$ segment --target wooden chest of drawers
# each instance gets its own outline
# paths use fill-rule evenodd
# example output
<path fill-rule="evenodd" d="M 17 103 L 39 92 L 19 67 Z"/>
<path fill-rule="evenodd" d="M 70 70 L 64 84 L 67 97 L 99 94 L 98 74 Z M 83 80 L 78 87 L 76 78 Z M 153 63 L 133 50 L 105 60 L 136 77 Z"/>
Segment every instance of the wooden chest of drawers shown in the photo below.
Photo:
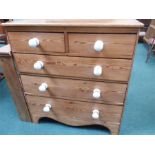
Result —
<path fill-rule="evenodd" d="M 5 51 L 2 51 L 0 59 L 11 91 L 22 120 L 27 121 L 38 122 L 40 118 L 47 117 L 68 125 L 78 126 L 99 124 L 106 127 L 110 130 L 112 134 L 118 134 L 125 102 L 134 55 L 135 48 L 137 41 L 139 28 L 144 25 L 135 20 L 22 20 L 3 24 L 7 31 L 9 42 L 11 46 L 11 51 L 10 56 L 6 57 Z"/>

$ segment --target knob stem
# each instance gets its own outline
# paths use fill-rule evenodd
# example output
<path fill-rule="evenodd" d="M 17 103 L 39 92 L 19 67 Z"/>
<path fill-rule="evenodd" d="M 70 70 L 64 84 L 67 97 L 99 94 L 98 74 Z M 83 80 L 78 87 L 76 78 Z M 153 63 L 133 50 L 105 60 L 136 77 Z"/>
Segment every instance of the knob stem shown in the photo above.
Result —
<path fill-rule="evenodd" d="M 98 65 L 94 67 L 94 71 L 93 72 L 95 76 L 98 76 L 102 75 L 102 67 L 99 65 Z"/>
<path fill-rule="evenodd" d="M 46 83 L 42 83 L 39 87 L 39 91 L 41 92 L 45 92 L 47 90 L 48 86 Z"/>
<path fill-rule="evenodd" d="M 32 48 L 34 48 L 40 45 L 38 44 L 40 43 L 38 38 L 33 38 L 28 41 L 28 45 Z"/>
<path fill-rule="evenodd" d="M 44 63 L 42 61 L 38 61 L 34 63 L 34 69 L 36 70 L 40 70 L 44 67 Z"/>
<path fill-rule="evenodd" d="M 52 106 L 50 105 L 52 104 L 47 104 L 43 107 L 43 111 L 46 112 L 50 112 Z"/>
<path fill-rule="evenodd" d="M 92 113 L 92 118 L 94 119 L 98 119 L 99 117 L 99 110 L 98 109 L 94 109 Z"/>
<path fill-rule="evenodd" d="M 99 52 L 103 50 L 104 46 L 104 42 L 100 40 L 97 40 L 94 45 L 94 50 L 97 52 Z"/>
<path fill-rule="evenodd" d="M 98 98 L 100 98 L 101 94 L 101 93 L 100 89 L 97 89 L 97 88 L 93 90 L 93 97 L 97 99 Z"/>

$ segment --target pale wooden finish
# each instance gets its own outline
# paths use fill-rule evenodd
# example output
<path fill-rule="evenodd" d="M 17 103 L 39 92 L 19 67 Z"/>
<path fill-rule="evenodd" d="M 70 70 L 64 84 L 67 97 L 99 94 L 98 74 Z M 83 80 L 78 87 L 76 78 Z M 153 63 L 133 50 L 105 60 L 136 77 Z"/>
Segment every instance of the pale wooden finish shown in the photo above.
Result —
<path fill-rule="evenodd" d="M 65 52 L 64 41 L 64 34 L 62 33 L 40 33 L 22 32 L 9 32 L 8 35 L 12 48 L 12 51 L 15 52 L 19 52 L 38 53 L 45 54 L 55 52 Z M 39 46 L 34 48 L 29 47 L 28 43 L 29 39 L 33 39 L 31 38 L 38 38 L 40 42 Z"/>
<path fill-rule="evenodd" d="M 24 121 L 31 121 L 31 119 L 27 105 L 27 103 L 26 103 L 22 88 L 21 89 L 21 84 L 19 80 L 19 78 L 14 67 L 13 61 L 11 57 L 7 57 L 3 56 L 5 57 L 0 56 L 0 64 L 2 67 L 3 68 L 3 72 L 7 81 L 9 87 L 13 98 L 15 102 L 17 110 L 21 119 Z"/>
<path fill-rule="evenodd" d="M 128 35 L 122 34 L 76 34 L 72 33 L 74 34 L 69 34 L 69 49 L 70 55 L 78 56 L 95 57 L 101 57 L 120 58 L 132 58 L 134 50 L 134 45 L 136 41 L 136 35 L 132 35 L 126 34 Z M 96 40 L 102 40 L 104 43 L 104 49 L 100 52 L 96 52 L 93 47 Z"/>
<path fill-rule="evenodd" d="M 46 75 L 57 76 L 62 76 L 78 78 L 86 78 L 90 80 L 98 80 L 117 81 L 128 82 L 131 65 L 132 61 L 131 60 L 127 60 L 121 59 L 123 60 L 113 59 L 108 59 L 98 58 L 97 60 L 92 58 L 86 58 L 72 57 L 72 58 L 64 56 L 53 56 L 41 55 L 21 54 L 14 54 L 14 55 L 18 70 L 22 73 L 29 73 Z M 95 76 L 93 73 L 94 68 L 97 64 L 98 65 L 102 66 L 103 70 L 103 74 L 100 76 Z M 43 62 L 44 64 L 44 68 L 40 70 L 35 70 L 33 67 L 34 63 L 39 60 Z"/>
<path fill-rule="evenodd" d="M 117 29 L 113 27 L 97 27 L 99 28 L 91 27 L 62 27 L 46 26 L 46 30 L 45 27 L 41 26 L 17 26 L 19 27 L 13 26 L 8 26 L 7 29 L 10 32 L 63 32 L 65 31 L 69 33 L 70 32 L 74 32 L 78 33 L 76 32 L 83 33 L 113 33 L 115 34 L 120 33 L 125 34 L 123 33 L 128 34 L 126 33 L 131 34 L 136 34 L 138 30 L 138 28 L 132 27 L 118 27 Z"/>
<path fill-rule="evenodd" d="M 26 96 L 31 114 L 32 114 L 32 119 L 34 122 L 38 122 L 40 118 L 45 117 L 51 118 L 55 120 L 66 124 L 75 126 L 88 125 L 96 124 L 103 125 L 107 127 L 112 128 L 112 125 L 115 126 L 115 131 L 119 126 L 122 112 L 123 108 L 122 106 L 109 105 L 92 103 L 83 102 L 66 100 L 50 98 L 39 97 L 33 96 Z M 100 112 L 99 117 L 100 115 L 99 119 L 95 120 L 92 117 L 92 111 L 97 108 Z M 52 107 L 50 112 L 49 113 L 43 112 L 43 108 L 47 103 L 52 105 Z"/>
<path fill-rule="evenodd" d="M 16 106 L 17 110 L 19 113 L 20 118 L 25 121 L 31 121 L 31 118 L 28 110 L 26 101 L 25 100 L 24 95 L 21 88 L 21 84 L 19 80 L 19 78 L 14 67 L 14 63 L 11 56 L 11 51 L 10 46 L 9 44 L 0 48 L 0 65 L 3 69 L 3 72 L 6 79 L 11 92 L 12 96 L 15 101 Z"/>
<path fill-rule="evenodd" d="M 17 20 L 10 22 L 4 23 L 1 25 L 6 26 L 62 26 L 83 27 L 116 27 L 135 27 L 143 27 L 143 24 L 139 22 L 136 20 L 130 19 L 126 20 L 120 19 L 74 19 L 76 20 L 70 19 L 66 19 L 62 20 L 57 19 L 53 20 L 42 20 L 38 19 L 40 20 Z"/>
<path fill-rule="evenodd" d="M 127 86 L 126 84 L 122 84 L 108 83 L 100 82 L 75 80 L 63 79 L 55 78 L 39 77 L 33 76 L 21 75 L 21 77 L 24 89 L 26 94 L 36 95 L 39 96 L 54 97 L 70 99 L 75 100 L 89 101 L 98 102 L 104 102 L 108 104 L 112 104 L 123 105 L 123 104 L 125 93 Z M 94 99 L 92 95 L 95 88 L 97 88 L 101 90 L 101 97 L 98 99 Z M 40 92 L 38 88 L 44 82 L 48 84 L 48 90 L 45 92 Z"/>
<path fill-rule="evenodd" d="M 12 84 L 12 88 L 18 87 L 22 94 L 25 102 L 26 99 L 26 106 L 28 113 L 32 118 L 32 122 L 38 122 L 41 117 L 48 117 L 65 124 L 76 126 L 97 124 L 107 127 L 114 134 L 119 134 L 121 120 L 128 87 L 133 60 L 134 52 L 138 38 L 138 29 L 144 25 L 135 20 L 21 20 L 3 24 L 7 30 L 12 51 L 12 59 L 15 64 L 14 69 L 18 74 L 14 75 L 21 81 L 20 85 Z M 96 53 L 93 48 L 96 39 L 103 40 L 105 44 L 104 49 L 101 53 Z M 41 46 L 32 49 L 28 47 L 28 40 L 33 37 L 37 37 L 41 42 Z M 93 69 L 95 65 L 101 65 L 103 68 L 103 74 L 96 78 L 93 74 Z M 37 71 L 33 69 L 33 65 L 38 60 L 42 60 L 45 65 L 43 69 Z M 91 115 L 94 108 L 100 109 L 100 118 L 97 120 L 92 119 Z M 99 88 L 101 91 L 101 96 L 98 100 L 92 97 L 94 88 Z M 38 88 L 43 81 L 47 83 L 49 87 L 45 92 L 39 92 Z M 42 110 L 46 103 L 52 103 L 52 111 L 48 113 L 44 113 Z M 18 109 L 24 105 L 21 97 L 16 103 Z M 27 116 L 27 111 L 21 108 L 20 114 Z M 14 91 L 14 96 L 20 96 L 20 92 Z M 11 71 L 7 76 L 11 76 L 12 75 Z M 25 121 L 30 119 L 25 117 Z M 21 101 L 20 105 L 17 104 Z"/>

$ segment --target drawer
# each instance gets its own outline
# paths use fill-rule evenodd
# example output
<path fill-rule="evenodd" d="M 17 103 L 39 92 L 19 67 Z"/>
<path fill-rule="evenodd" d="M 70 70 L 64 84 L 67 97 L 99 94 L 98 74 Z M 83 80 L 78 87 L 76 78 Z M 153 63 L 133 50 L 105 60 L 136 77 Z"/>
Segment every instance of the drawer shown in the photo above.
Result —
<path fill-rule="evenodd" d="M 76 56 L 97 57 L 117 58 L 132 58 L 136 41 L 136 34 L 78 34 L 70 33 L 69 36 L 69 54 L 72 55 Z M 100 42 L 95 42 L 98 41 Z"/>
<path fill-rule="evenodd" d="M 94 58 L 83 58 L 75 57 L 55 56 L 38 55 L 24 54 L 14 54 L 14 55 L 17 65 L 19 71 L 25 73 L 31 73 L 56 76 L 64 76 L 78 78 L 86 78 L 90 80 L 92 79 L 101 80 L 119 81 L 128 82 L 132 61 L 130 60 L 107 59 L 101 58 L 96 59 Z M 40 61 L 43 63 L 43 67 L 40 66 L 40 63 L 37 62 Z M 35 67 L 40 67 L 39 69 Z"/>
<path fill-rule="evenodd" d="M 126 90 L 127 86 L 126 84 L 106 83 L 102 82 L 85 81 L 79 80 L 73 80 L 56 78 L 40 77 L 33 76 L 21 75 L 21 79 L 24 87 L 25 94 L 41 96 L 50 97 L 62 98 L 75 100 L 84 101 L 100 102 L 100 103 L 104 102 L 108 104 L 112 104 L 123 105 Z"/>
<path fill-rule="evenodd" d="M 32 118 L 33 122 L 38 122 L 40 118 L 45 118 L 43 117 L 51 118 L 55 120 L 66 124 L 75 126 L 88 125 L 94 124 L 105 125 L 109 126 L 113 124 L 118 125 L 120 124 L 122 112 L 123 110 L 123 106 L 107 105 L 95 103 L 84 102 L 74 101 L 59 99 L 40 97 L 27 95 L 26 97 L 30 111 Z"/>
<path fill-rule="evenodd" d="M 28 53 L 32 53 L 47 54 L 51 54 L 52 52 L 56 52 L 60 53 L 65 52 L 64 41 L 64 34 L 62 33 L 47 33 L 23 32 L 9 32 L 8 34 L 9 40 L 11 44 L 12 50 L 13 52 Z M 38 43 L 37 41 L 38 39 Z"/>

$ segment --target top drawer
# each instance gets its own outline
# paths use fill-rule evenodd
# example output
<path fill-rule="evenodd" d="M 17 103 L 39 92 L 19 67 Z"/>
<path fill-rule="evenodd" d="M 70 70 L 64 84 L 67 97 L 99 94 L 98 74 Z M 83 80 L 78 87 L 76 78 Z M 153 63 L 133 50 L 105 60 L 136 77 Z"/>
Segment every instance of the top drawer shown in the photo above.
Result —
<path fill-rule="evenodd" d="M 137 34 L 80 34 L 70 33 L 69 36 L 69 49 L 70 55 L 79 56 L 99 57 L 116 58 L 132 58 L 136 41 L 137 36 L 135 35 Z"/>
<path fill-rule="evenodd" d="M 65 52 L 64 41 L 64 34 L 62 33 L 45 33 L 21 32 L 9 32 L 8 35 L 11 44 L 12 50 L 13 52 L 30 53 L 51 54 L 49 53 L 53 52 L 57 52 L 60 53 Z"/>

